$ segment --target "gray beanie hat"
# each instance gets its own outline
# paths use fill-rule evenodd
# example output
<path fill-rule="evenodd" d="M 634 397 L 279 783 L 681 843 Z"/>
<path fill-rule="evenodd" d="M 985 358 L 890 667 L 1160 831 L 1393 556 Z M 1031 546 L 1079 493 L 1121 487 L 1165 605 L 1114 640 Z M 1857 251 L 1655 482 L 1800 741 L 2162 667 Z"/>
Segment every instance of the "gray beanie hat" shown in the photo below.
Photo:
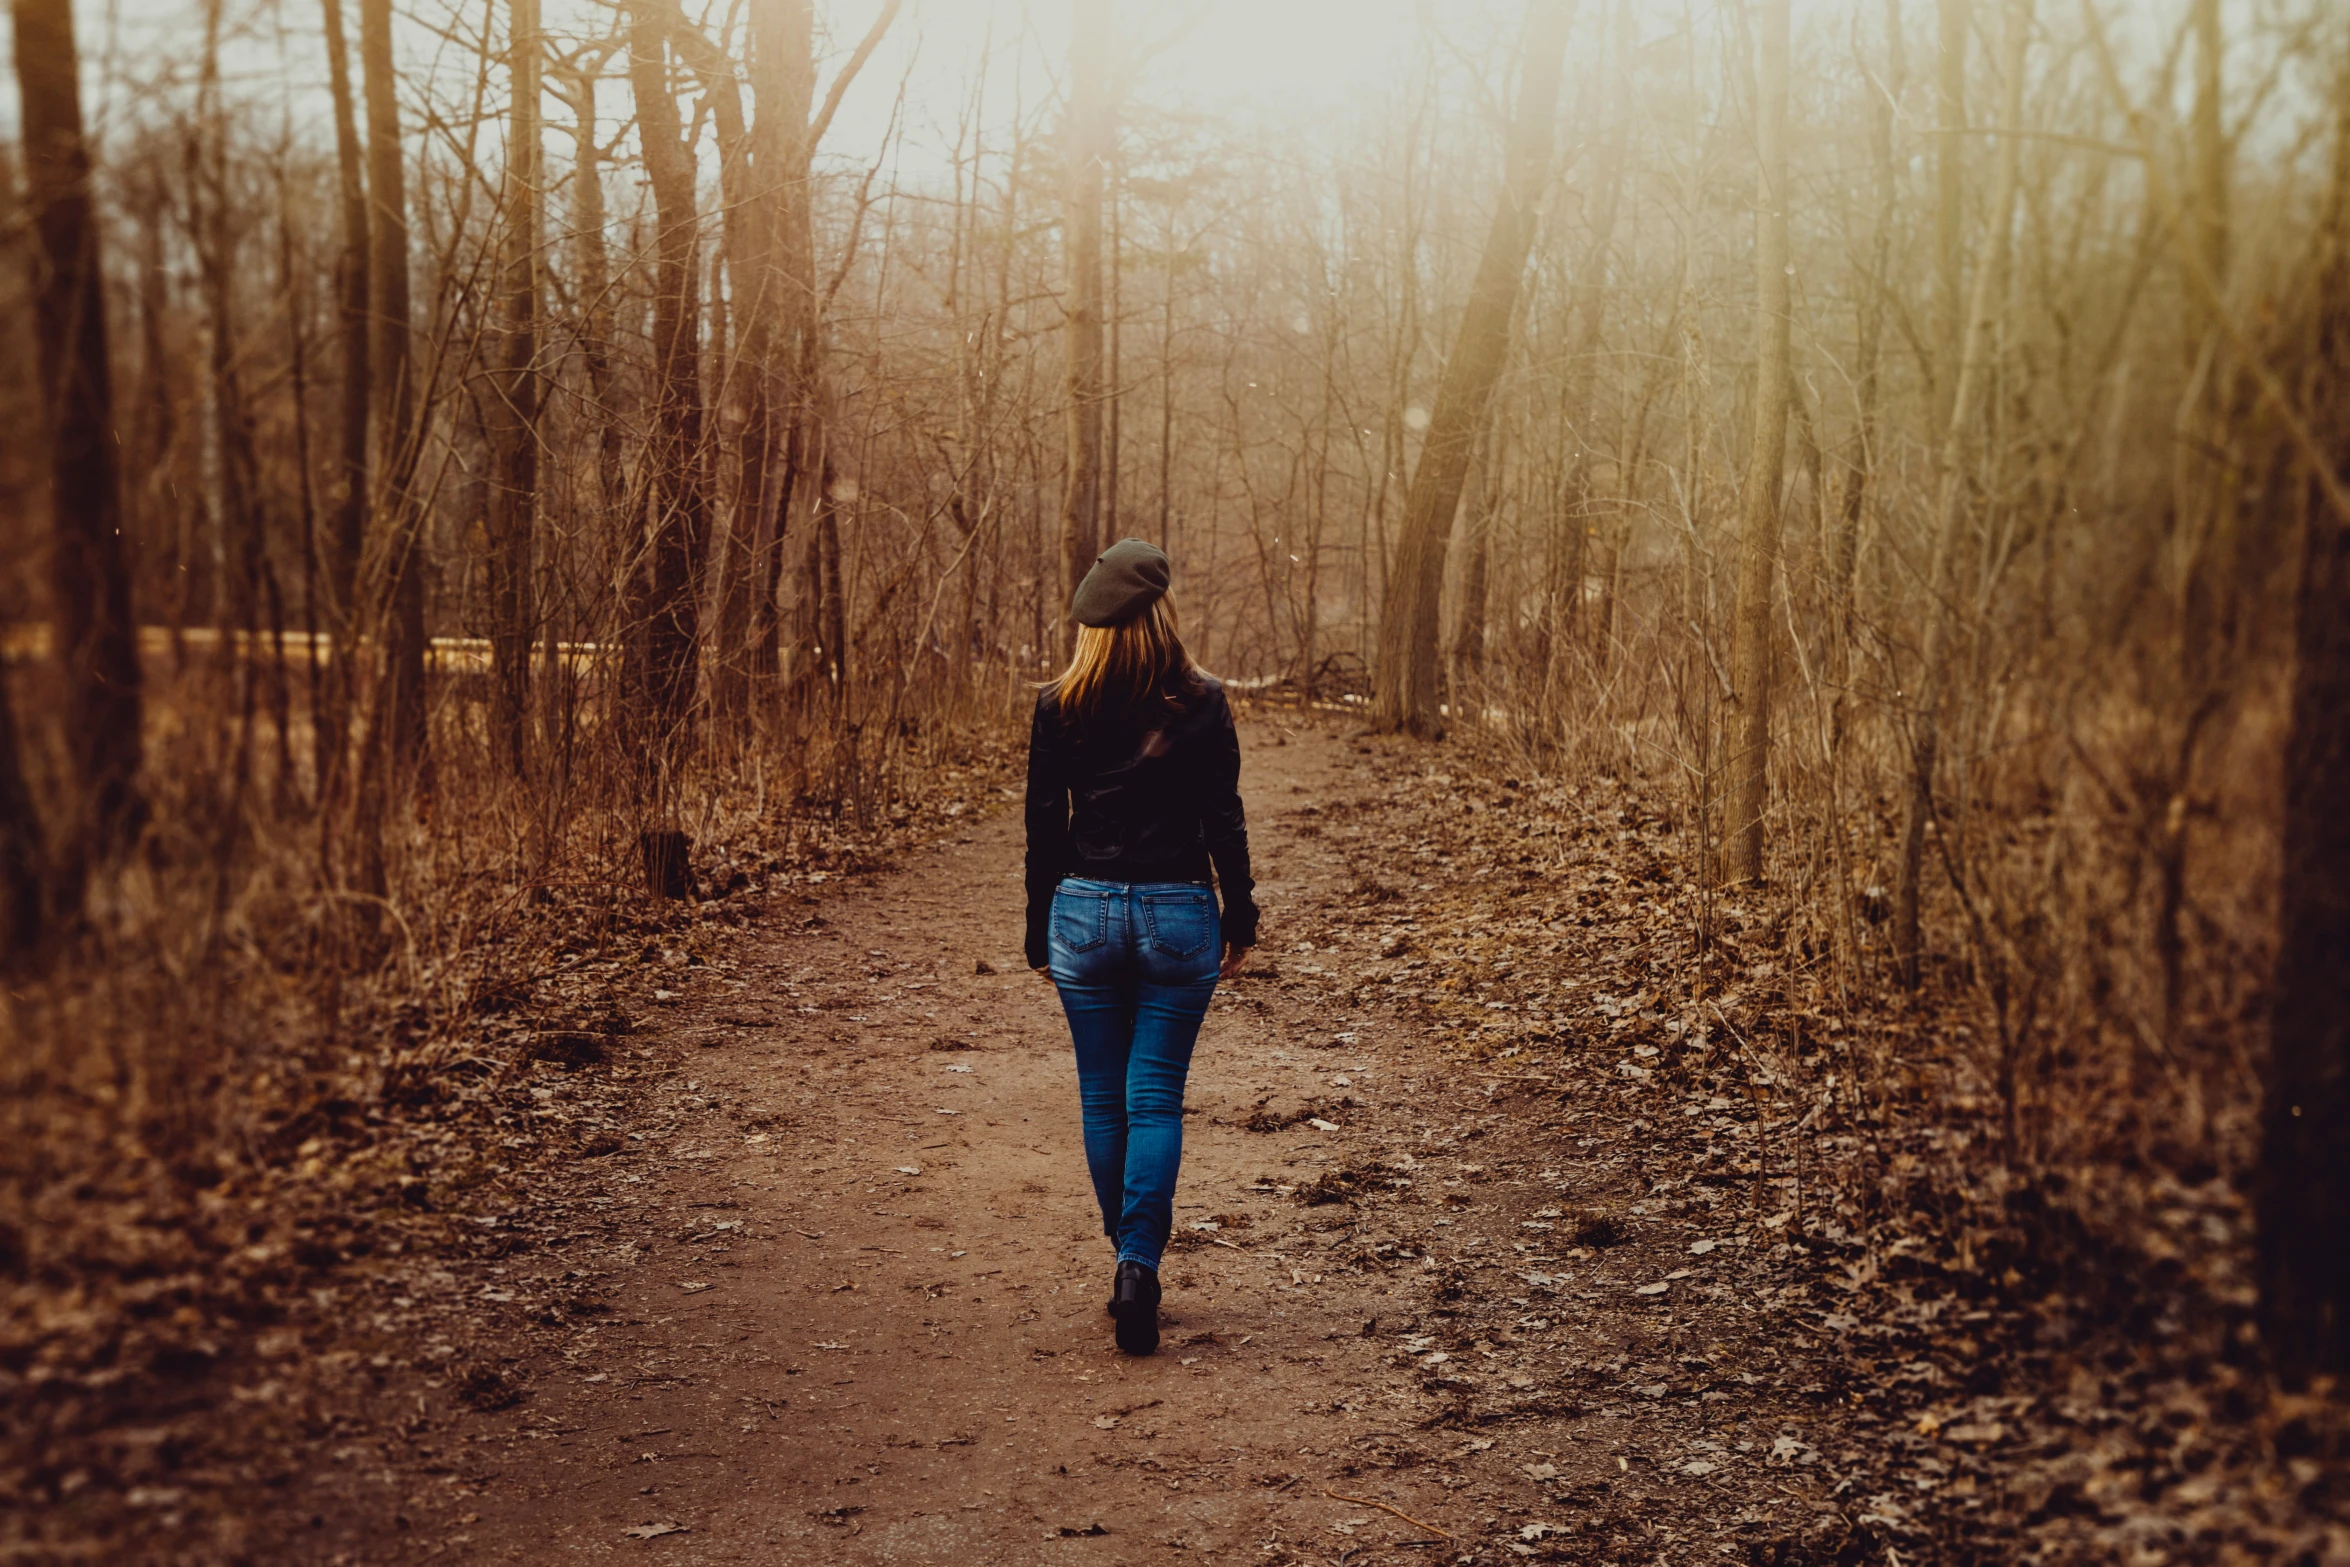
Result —
<path fill-rule="evenodd" d="M 1113 626 L 1134 618 L 1167 592 L 1171 571 L 1169 559 L 1162 550 L 1143 540 L 1126 537 L 1102 553 L 1076 589 L 1072 606 L 1073 617 L 1082 625 L 1094 627 Z"/>

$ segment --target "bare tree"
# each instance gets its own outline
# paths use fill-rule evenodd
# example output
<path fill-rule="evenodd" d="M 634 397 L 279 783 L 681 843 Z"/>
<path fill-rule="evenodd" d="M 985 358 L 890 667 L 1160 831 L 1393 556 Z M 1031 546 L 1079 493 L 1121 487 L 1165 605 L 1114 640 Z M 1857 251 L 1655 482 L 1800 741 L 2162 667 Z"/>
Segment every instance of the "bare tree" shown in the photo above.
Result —
<path fill-rule="evenodd" d="M 13 0 L 14 43 L 34 269 L 32 291 L 43 405 L 48 417 L 52 568 L 57 653 L 65 678 L 65 735 L 81 814 L 70 846 L 72 866 L 115 853 L 142 828 L 147 811 L 139 780 L 143 748 L 141 672 L 122 529 L 122 494 L 98 225 L 90 187 L 91 164 L 80 100 L 79 59 L 70 0 Z M 78 904 L 80 876 L 68 874 L 65 897 Z"/>
<path fill-rule="evenodd" d="M 44 904 L 48 889 L 48 853 L 39 818 L 25 775 L 13 703 L 4 680 L 0 680 L 0 967 L 11 965 L 35 950 L 44 925 Z"/>
<path fill-rule="evenodd" d="M 1756 267 L 1756 383 L 1754 424 L 1743 492 L 1737 599 L 1734 614 L 1731 708 L 1734 731 L 1723 876 L 1729 882 L 1759 881 L 1764 875 L 1764 820 L 1767 808 L 1775 578 L 1781 520 L 1781 492 L 1790 406 L 1790 274 L 1787 128 L 1790 19 L 1788 0 L 1765 0 L 1760 17 L 1758 44 Z"/>
<path fill-rule="evenodd" d="M 508 45 L 511 94 L 505 179 L 502 319 L 496 382 L 488 407 L 495 468 L 487 517 L 492 683 L 491 735 L 504 765 L 519 777 L 527 768 L 531 648 L 534 625 L 533 552 L 538 495 L 540 391 L 538 366 L 542 156 L 539 102 L 544 43 L 539 27 L 538 0 L 510 0 Z"/>
<path fill-rule="evenodd" d="M 2033 23 L 2033 0 L 2007 0 L 2002 59 L 2002 100 L 1997 170 L 1990 211 L 1991 235 L 1988 260 L 1976 272 L 1954 363 L 1948 373 L 1948 412 L 1937 453 L 1935 509 L 1927 581 L 1927 628 L 1921 655 L 1911 739 L 1910 771 L 1894 899 L 1893 957 L 1903 982 L 1914 987 L 1920 979 L 1919 915 L 1925 869 L 1925 840 L 1936 819 L 1935 774 L 1941 752 L 1942 711 L 1950 678 L 1950 646 L 1955 633 L 1958 562 L 1966 501 L 1964 459 L 1981 434 L 1975 403 L 1987 380 L 1993 312 L 1999 308 L 2012 248 L 2012 216 L 2019 185 L 2024 77 Z"/>
<path fill-rule="evenodd" d="M 1937 431 L 1949 424 L 1964 312 L 1962 251 L 1965 228 L 1965 174 L 1967 150 L 1966 67 L 1973 0 L 1936 0 L 1938 39 L 1935 82 L 1935 192 L 1932 314 L 1934 359 L 1930 367 L 1935 395 L 1931 415 Z"/>
<path fill-rule="evenodd" d="M 1100 537 L 1103 480 L 1104 320 L 1102 247 L 1104 172 L 1113 150 L 1109 78 L 1110 0 L 1073 0 L 1069 98 L 1067 107 L 1063 227 L 1066 279 L 1066 473 L 1061 518 L 1061 622 L 1065 650 L 1074 647 L 1075 626 L 1065 607 L 1104 541 Z"/>
<path fill-rule="evenodd" d="M 800 476 L 805 432 L 806 373 L 811 355 L 815 281 L 809 216 L 809 132 L 815 87 L 812 10 L 808 0 L 780 0 L 753 8 L 750 16 L 751 80 L 754 108 L 751 157 L 752 205 L 761 216 L 761 229 L 749 248 L 747 291 L 753 313 L 744 333 L 743 360 L 751 380 L 739 503 L 756 507 L 747 573 L 750 592 L 746 656 L 748 668 L 770 678 L 777 672 L 780 648 L 778 600 L 789 520 Z"/>
<path fill-rule="evenodd" d="M 411 359 L 410 241 L 406 173 L 400 127 L 397 72 L 393 56 L 391 0 L 360 0 L 362 63 L 365 83 L 371 235 L 370 281 L 374 338 L 371 355 L 379 417 L 376 515 L 381 529 L 390 695 L 379 707 L 378 725 L 387 725 L 392 759 L 405 772 L 428 767 L 425 677 L 426 632 L 421 510 L 410 490 L 420 450 Z"/>
<path fill-rule="evenodd" d="M 1873 81 L 1867 117 L 1874 178 L 1874 208 L 1867 273 L 1860 281 L 1856 321 L 1856 414 L 1851 457 L 1846 465 L 1824 569 L 1828 616 L 1823 641 L 1833 693 L 1830 726 L 1830 747 L 1840 749 L 1846 726 L 1854 628 L 1854 592 L 1862 524 L 1877 453 L 1883 374 L 1883 333 L 1890 282 L 1888 271 L 1900 190 L 1894 140 L 1895 108 L 1904 90 L 1907 73 L 1900 0 L 1885 0 L 1887 63 L 1883 76 Z"/>
<path fill-rule="evenodd" d="M 1521 79 L 1495 214 L 1451 351 L 1446 358 L 1423 446 L 1406 496 L 1405 517 L 1385 592 L 1372 722 L 1383 730 L 1433 734 L 1441 729 L 1437 709 L 1439 610 L 1448 541 L 1476 438 L 1508 354 L 1509 329 L 1550 168 L 1559 85 L 1573 0 L 1529 0 L 1520 54 Z"/>
<path fill-rule="evenodd" d="M 646 524 L 650 534 L 645 606 L 647 716 L 664 745 L 681 740 L 694 703 L 700 643 L 698 591 L 710 523 L 703 456 L 703 401 L 696 255 L 700 236 L 694 161 L 669 80 L 667 7 L 645 3 L 632 10 L 629 43 L 630 75 L 647 172 L 656 207 L 653 343 L 655 412 L 645 464 Z"/>
<path fill-rule="evenodd" d="M 336 273 L 342 368 L 339 435 L 340 492 L 324 557 L 332 646 L 324 712 L 313 715 L 314 769 L 322 801 L 331 797 L 346 755 L 349 703 L 355 670 L 352 641 L 359 624 L 360 568 L 368 506 L 368 446 L 371 405 L 369 217 L 362 148 L 357 126 L 341 0 L 321 0 L 335 128 L 341 244 Z"/>
<path fill-rule="evenodd" d="M 2339 84 L 2332 189 L 2321 242 L 2309 404 L 2316 428 L 2329 432 L 2325 450 L 2305 457 L 2302 482 L 2293 487 L 2304 532 L 2287 744 L 2277 949 L 2256 1194 L 2261 1327 L 2268 1352 L 2291 1386 L 2350 1373 L 2350 515 L 2341 506 L 2340 478 L 2350 473 L 2350 73 Z M 2309 472 L 2311 460 L 2331 463 L 2333 473 Z"/>

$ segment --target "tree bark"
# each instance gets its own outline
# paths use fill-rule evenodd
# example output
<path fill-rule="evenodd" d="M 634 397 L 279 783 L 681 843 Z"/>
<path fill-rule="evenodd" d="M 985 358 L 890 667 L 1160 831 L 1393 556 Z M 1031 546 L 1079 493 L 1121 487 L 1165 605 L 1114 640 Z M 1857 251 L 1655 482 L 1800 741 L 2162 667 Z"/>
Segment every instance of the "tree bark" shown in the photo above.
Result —
<path fill-rule="evenodd" d="M 0 972 L 34 952 L 44 927 L 44 903 L 48 890 L 48 856 L 41 826 L 24 773 L 14 707 L 4 678 L 0 678 Z"/>
<path fill-rule="evenodd" d="M 324 710 L 313 716 L 314 771 L 322 804 L 330 799 L 342 773 L 348 743 L 347 726 L 354 671 L 354 643 L 359 623 L 359 573 L 368 503 L 368 445 L 370 410 L 368 203 L 340 0 L 321 0 L 335 125 L 342 248 L 337 263 L 338 318 L 343 358 L 339 432 L 342 484 L 325 555 L 330 653 Z"/>
<path fill-rule="evenodd" d="M 816 293 L 810 201 L 810 123 L 815 104 L 814 21 L 811 0 L 775 0 L 752 8 L 754 124 L 753 186 L 766 218 L 749 354 L 755 397 L 744 466 L 744 489 L 759 496 L 756 583 L 749 634 L 750 663 L 764 677 L 778 672 L 781 636 L 778 605 L 791 512 L 806 471 L 812 420 L 813 374 L 820 370 L 820 343 L 814 336 Z"/>
<path fill-rule="evenodd" d="M 1483 672 L 1490 559 L 1491 516 L 1502 460 L 1502 436 L 1498 419 L 1489 418 L 1465 481 L 1459 532 L 1469 552 L 1462 571 L 1459 609 L 1453 642 L 1451 683 L 1456 717 L 1464 700 L 1474 700 L 1468 685 Z"/>
<path fill-rule="evenodd" d="M 243 382 L 234 292 L 241 236 L 230 211 L 226 114 L 220 95 L 219 49 L 223 0 L 206 0 L 202 57 L 198 69 L 197 113 L 187 149 L 190 172 L 188 200 L 205 312 L 217 527 L 229 564 L 226 626 L 250 640 L 261 624 L 266 537 L 252 417 Z M 249 692 L 259 666 L 254 660 L 231 658 L 229 665 L 240 688 Z M 224 655 L 236 646 L 234 639 L 223 639 Z"/>
<path fill-rule="evenodd" d="M 1510 325 L 1551 162 L 1558 94 L 1571 0 L 1528 0 L 1519 97 L 1506 156 L 1502 190 L 1461 322 L 1441 375 L 1426 437 L 1406 495 L 1405 513 L 1383 599 L 1372 721 L 1379 730 L 1430 736 L 1441 732 L 1437 704 L 1440 600 L 1448 541 L 1477 434 L 1507 358 Z"/>
<path fill-rule="evenodd" d="M 1964 189 L 1966 137 L 1965 79 L 1971 0 L 1937 0 L 1938 48 L 1936 83 L 1934 302 L 1933 428 L 1938 432 L 1949 426 L 1963 315 L 1963 279 Z"/>
<path fill-rule="evenodd" d="M 43 405 L 48 417 L 55 653 L 63 671 L 65 748 L 80 807 L 69 852 L 72 868 L 119 852 L 147 818 L 139 781 L 143 749 L 141 672 L 124 543 L 119 443 L 114 409 L 98 226 L 90 186 L 91 167 L 79 92 L 79 59 L 70 0 L 13 0 L 14 45 L 33 270 L 31 284 Z M 66 901 L 78 908 L 80 876 L 67 877 Z"/>
<path fill-rule="evenodd" d="M 724 50 L 672 10 L 669 34 L 682 62 L 700 82 L 718 136 L 722 214 L 721 258 L 731 286 L 731 318 L 737 337 L 728 365 L 713 376 L 716 386 L 735 388 L 745 410 L 737 447 L 737 482 L 732 506 L 726 508 L 725 549 L 714 594 L 710 697 L 714 715 L 737 725 L 747 713 L 751 668 L 748 642 L 754 584 L 764 579 L 758 565 L 758 538 L 770 465 L 768 375 L 774 313 L 768 299 L 773 210 L 766 184 L 771 172 L 755 167 L 753 134 L 743 112 L 742 82 Z M 710 280 L 714 342 L 730 299 L 718 290 L 718 263 L 713 261 Z"/>
<path fill-rule="evenodd" d="M 1870 131 L 1876 202 L 1869 275 L 1863 282 L 1856 321 L 1857 405 L 1853 456 L 1844 473 L 1826 565 L 1827 589 L 1826 665 L 1833 690 L 1830 718 L 1830 749 L 1841 749 L 1850 682 L 1858 551 L 1868 486 L 1875 461 L 1885 308 L 1888 295 L 1890 247 L 1898 214 L 1899 170 L 1894 151 L 1894 107 L 1902 95 L 1906 74 L 1899 0 L 1886 0 L 1887 66 L 1885 79 L 1871 96 Z"/>
<path fill-rule="evenodd" d="M 808 247 L 808 115 L 815 105 L 815 16 L 807 0 L 773 0 L 750 11 L 752 54 L 752 200 L 762 214 L 752 291 L 752 319 L 745 330 L 745 361 L 752 377 L 752 406 L 743 449 L 743 497 L 758 506 L 750 612 L 750 666 L 761 678 L 776 675 L 781 636 L 776 598 L 783 587 L 783 550 L 801 463 L 797 446 L 801 429 L 801 326 L 815 306 L 815 257 Z"/>
<path fill-rule="evenodd" d="M 428 766 L 424 681 L 426 649 L 421 514 L 409 490 L 419 456 L 412 377 L 409 227 L 392 36 L 392 0 L 360 0 L 362 60 L 368 128 L 368 179 L 371 210 L 372 367 L 376 378 L 376 402 L 383 419 L 377 447 L 381 480 L 377 511 L 386 521 L 383 551 L 390 693 L 386 714 L 393 763 L 404 773 L 420 776 Z"/>
<path fill-rule="evenodd" d="M 2011 248 L 2010 236 L 2019 180 L 2023 80 L 2032 25 L 2032 0 L 2008 0 L 1997 172 L 1990 211 L 1991 241 L 1988 261 L 1977 269 L 1950 386 L 1948 417 L 1937 452 L 1938 499 L 1928 577 L 1928 626 L 1922 651 L 1912 727 L 1909 788 L 1897 867 L 1891 944 L 1898 979 L 1914 988 L 1921 978 L 1920 916 L 1925 838 L 1934 820 L 1934 775 L 1939 760 L 1941 715 L 1956 619 L 1957 561 L 1964 523 L 1965 461 L 1974 429 L 1976 398 L 1985 379 L 1991 316 L 2003 292 Z"/>
<path fill-rule="evenodd" d="M 651 530 L 647 701 L 657 736 L 667 746 L 683 738 L 696 693 L 700 640 L 698 587 L 709 524 L 703 460 L 703 413 L 698 334 L 698 292 L 695 273 L 699 228 L 693 159 L 668 82 L 665 7 L 642 3 L 631 11 L 630 73 L 657 222 L 653 333 L 656 414 L 645 458 L 648 525 Z"/>
<path fill-rule="evenodd" d="M 487 516 L 492 695 L 491 740 L 500 763 L 512 776 L 526 776 L 529 753 L 530 665 L 535 615 L 532 572 L 538 490 L 539 386 L 537 365 L 542 168 L 540 98 L 544 41 L 539 22 L 539 0 L 509 0 L 509 53 L 512 96 L 507 157 L 500 360 L 490 411 L 495 468 Z"/>
<path fill-rule="evenodd" d="M 1073 27 L 1070 58 L 1071 85 L 1066 132 L 1066 182 L 1063 217 L 1066 278 L 1065 477 L 1061 524 L 1062 606 L 1058 615 L 1065 653 L 1073 651 L 1076 626 L 1066 607 L 1105 541 L 1099 537 L 1103 467 L 1104 336 L 1102 243 L 1104 170 L 1111 153 L 1111 113 L 1107 80 L 1110 21 L 1110 0 L 1073 0 Z"/>
<path fill-rule="evenodd" d="M 610 405 L 611 386 L 610 341 L 612 326 L 612 287 L 605 235 L 608 220 L 603 189 L 603 154 L 595 139 L 597 85 L 602 60 L 596 59 L 580 64 L 571 80 L 575 93 L 575 157 L 571 186 L 579 303 L 576 330 L 593 400 L 592 417 L 598 436 L 598 495 L 607 530 L 619 531 L 614 513 L 626 492 L 621 460 L 621 431 Z M 623 558 L 634 558 L 634 540 L 622 543 Z"/>
<path fill-rule="evenodd" d="M 1760 20 L 1757 125 L 1756 305 L 1757 357 L 1754 425 L 1743 494 L 1737 599 L 1733 619 L 1730 720 L 1735 735 L 1723 873 L 1727 882 L 1759 882 L 1764 876 L 1764 820 L 1767 809 L 1774 587 L 1781 521 L 1781 494 L 1790 406 L 1790 286 L 1787 134 L 1790 0 L 1765 0 Z"/>
<path fill-rule="evenodd" d="M 2350 1230 L 2350 1068 L 2350 816 L 2342 808 L 2350 793 L 2350 525 L 2313 474 L 2299 487 L 2304 537 L 2284 782 L 2278 951 L 2274 969 L 2260 1159 L 2255 1182 L 2260 1322 L 2268 1352 L 2286 1385 L 2298 1388 L 2314 1377 L 2350 1375 L 2350 1253 L 2340 1242 Z M 2340 85 L 2332 193 L 2323 238 L 2310 408 L 2317 428 L 2330 433 L 2326 457 L 2338 475 L 2350 472 L 2350 79 Z"/>

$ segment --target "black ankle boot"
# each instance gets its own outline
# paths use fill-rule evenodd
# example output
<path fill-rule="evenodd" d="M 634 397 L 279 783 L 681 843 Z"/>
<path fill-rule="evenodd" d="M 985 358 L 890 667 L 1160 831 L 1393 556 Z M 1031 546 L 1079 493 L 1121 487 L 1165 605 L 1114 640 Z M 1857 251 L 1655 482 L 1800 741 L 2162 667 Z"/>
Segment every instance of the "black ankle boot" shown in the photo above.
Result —
<path fill-rule="evenodd" d="M 1146 1356 L 1155 1352 L 1158 1344 L 1158 1313 L 1161 1291 L 1156 1270 L 1134 1261 L 1120 1261 L 1116 1273 L 1110 1310 L 1116 1320 L 1116 1340 L 1120 1349 L 1129 1355 Z"/>

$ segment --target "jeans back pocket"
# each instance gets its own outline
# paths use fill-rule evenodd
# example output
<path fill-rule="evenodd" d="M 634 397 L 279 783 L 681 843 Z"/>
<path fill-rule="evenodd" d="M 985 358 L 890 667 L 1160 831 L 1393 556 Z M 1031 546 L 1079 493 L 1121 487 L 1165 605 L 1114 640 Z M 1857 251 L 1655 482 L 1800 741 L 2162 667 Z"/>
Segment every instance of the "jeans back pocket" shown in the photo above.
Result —
<path fill-rule="evenodd" d="M 1051 907 L 1050 936 L 1054 945 L 1069 953 L 1082 953 L 1101 946 L 1107 941 L 1109 895 L 1102 893 L 1072 891 L 1065 888 L 1055 892 Z"/>
<path fill-rule="evenodd" d="M 1146 896 L 1142 901 L 1149 938 L 1154 948 L 1164 954 L 1179 958 L 1191 957 L 1204 949 L 1210 941 L 1215 924 L 1212 899 L 1208 893 L 1202 892 Z"/>

